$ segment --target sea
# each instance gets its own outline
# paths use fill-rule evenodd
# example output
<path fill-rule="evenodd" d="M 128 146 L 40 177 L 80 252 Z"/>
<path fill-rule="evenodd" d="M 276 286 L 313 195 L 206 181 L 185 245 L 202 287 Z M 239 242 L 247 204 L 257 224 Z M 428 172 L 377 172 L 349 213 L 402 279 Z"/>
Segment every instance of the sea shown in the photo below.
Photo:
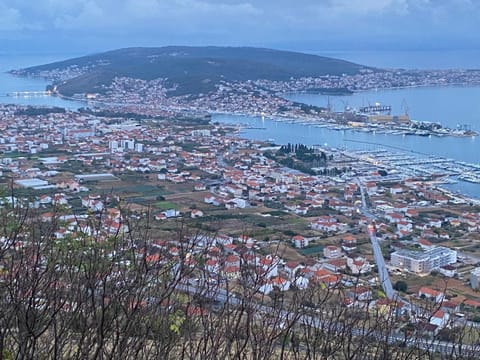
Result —
<path fill-rule="evenodd" d="M 274 119 L 264 119 L 260 117 L 223 114 L 214 114 L 212 120 L 224 123 L 247 125 L 241 135 L 247 138 L 258 140 L 271 140 L 278 144 L 299 143 L 355 150 L 369 150 L 386 149 L 390 151 L 412 154 L 417 157 L 437 156 L 480 165 L 480 137 L 426 137 L 368 133 L 349 130 L 340 131 L 290 122 L 279 122 Z M 346 96 L 328 96 L 317 94 L 289 94 L 286 98 L 303 103 L 321 106 L 331 105 L 334 110 L 340 111 L 347 106 L 354 108 L 366 105 L 378 103 L 392 106 L 392 114 L 409 114 L 411 119 L 419 121 L 438 122 L 444 127 L 455 128 L 459 127 L 471 129 L 480 133 L 480 87 L 444 86 L 446 87 L 424 87 L 390 90 L 376 90 L 361 92 Z M 321 51 L 306 49 L 304 51 L 321 55 L 335 57 L 366 65 L 387 68 L 422 69 L 480 69 L 480 51 L 357 51 Z M 17 97 L 6 95 L 20 91 L 43 91 L 48 83 L 42 79 L 16 77 L 7 73 L 8 70 L 43 64 L 79 56 L 85 54 L 13 54 L 0 52 L 0 103 L 12 103 L 30 105 L 58 106 L 74 110 L 88 105 L 84 102 L 65 100 L 57 97 L 47 96 L 25 96 Z M 474 198 L 480 199 L 480 184 L 460 181 L 454 184 L 443 185 L 450 190 Z"/>

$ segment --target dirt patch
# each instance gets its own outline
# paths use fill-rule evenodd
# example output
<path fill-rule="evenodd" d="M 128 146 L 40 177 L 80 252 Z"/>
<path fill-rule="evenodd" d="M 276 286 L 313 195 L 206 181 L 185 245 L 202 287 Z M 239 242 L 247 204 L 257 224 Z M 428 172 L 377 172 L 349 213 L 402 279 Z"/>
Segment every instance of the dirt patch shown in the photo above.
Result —
<path fill-rule="evenodd" d="M 278 243 L 280 244 L 272 244 L 267 248 L 269 249 L 271 253 L 275 253 L 279 256 L 287 261 L 297 261 L 301 262 L 306 260 L 308 258 L 300 254 L 294 249 L 287 245 L 282 243 Z"/>
<path fill-rule="evenodd" d="M 433 289 L 441 291 L 446 293 L 446 297 L 451 299 L 455 302 L 459 303 L 466 299 L 471 299 L 480 301 L 480 294 L 472 289 L 461 280 L 439 276 L 414 277 L 413 276 L 406 279 L 408 286 L 408 290 L 410 293 L 417 294 L 419 289 L 423 286 L 426 286 Z M 399 280 L 406 280 L 400 277 L 396 278 L 392 278 L 392 282 Z"/>

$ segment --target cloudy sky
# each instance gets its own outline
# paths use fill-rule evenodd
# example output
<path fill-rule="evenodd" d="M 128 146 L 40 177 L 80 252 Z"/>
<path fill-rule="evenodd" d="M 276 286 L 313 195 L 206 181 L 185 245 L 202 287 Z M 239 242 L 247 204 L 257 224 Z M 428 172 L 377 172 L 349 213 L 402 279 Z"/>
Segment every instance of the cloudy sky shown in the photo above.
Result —
<path fill-rule="evenodd" d="M 176 44 L 189 45 L 245 45 L 264 46 L 298 50 L 342 49 L 436 49 L 453 48 L 480 49 L 480 0 L 474 0 L 34 0 L 0 0 L 0 51 L 64 51 L 96 51 L 131 46 L 158 46 Z"/>

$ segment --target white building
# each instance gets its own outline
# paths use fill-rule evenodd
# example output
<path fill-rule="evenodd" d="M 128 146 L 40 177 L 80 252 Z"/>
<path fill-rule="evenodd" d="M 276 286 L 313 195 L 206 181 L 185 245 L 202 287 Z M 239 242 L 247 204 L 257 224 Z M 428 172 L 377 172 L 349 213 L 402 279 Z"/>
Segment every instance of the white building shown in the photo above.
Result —
<path fill-rule="evenodd" d="M 127 140 L 123 139 L 122 141 L 121 139 L 121 147 L 124 149 L 129 150 L 133 150 L 135 146 L 135 141 L 133 140 Z"/>
<path fill-rule="evenodd" d="M 135 146 L 135 151 L 138 152 L 143 152 L 144 146 L 142 143 L 136 143 Z"/>
<path fill-rule="evenodd" d="M 307 247 L 309 243 L 308 239 L 300 235 L 294 235 L 292 239 L 293 245 L 297 248 L 303 248 Z"/>
<path fill-rule="evenodd" d="M 333 245 L 327 245 L 323 250 L 324 257 L 331 259 L 333 258 L 337 258 L 343 255 L 342 254 L 341 248 Z"/>
<path fill-rule="evenodd" d="M 371 271 L 371 264 L 364 258 L 360 256 L 358 256 L 354 258 L 350 257 L 347 257 L 347 265 L 353 274 L 363 274 L 367 273 Z"/>
<path fill-rule="evenodd" d="M 457 251 L 444 247 L 438 247 L 433 249 L 425 251 L 399 250 L 391 254 L 391 264 L 394 266 L 405 269 L 405 270 L 417 273 L 429 273 L 433 270 L 436 270 L 443 266 L 456 263 L 457 259 Z"/>
<path fill-rule="evenodd" d="M 109 142 L 109 148 L 111 152 L 114 152 L 118 150 L 119 146 L 118 141 L 114 140 Z"/>
<path fill-rule="evenodd" d="M 470 278 L 470 282 L 472 289 L 476 289 L 480 288 L 480 267 L 477 267 L 471 271 Z"/>

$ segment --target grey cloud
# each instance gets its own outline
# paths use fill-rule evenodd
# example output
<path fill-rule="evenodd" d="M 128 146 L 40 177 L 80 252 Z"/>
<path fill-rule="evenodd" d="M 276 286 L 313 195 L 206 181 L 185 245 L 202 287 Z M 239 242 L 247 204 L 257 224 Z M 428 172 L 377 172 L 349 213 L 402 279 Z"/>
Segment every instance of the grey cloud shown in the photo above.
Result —
<path fill-rule="evenodd" d="M 0 37 L 8 33 L 22 33 L 37 36 L 63 32 L 67 34 L 111 38 L 117 35 L 130 36 L 131 41 L 157 38 L 165 42 L 170 39 L 187 43 L 195 39 L 221 43 L 250 43 L 254 41 L 262 43 L 276 43 L 284 41 L 314 41 L 324 39 L 344 41 L 356 41 L 367 36 L 391 37 L 392 41 L 428 37 L 462 38 L 467 32 L 470 39 L 476 40 L 478 29 L 477 20 L 480 16 L 480 2 L 475 0 L 264 0 L 44 0 L 40 2 L 28 0 L 0 0 Z"/>

